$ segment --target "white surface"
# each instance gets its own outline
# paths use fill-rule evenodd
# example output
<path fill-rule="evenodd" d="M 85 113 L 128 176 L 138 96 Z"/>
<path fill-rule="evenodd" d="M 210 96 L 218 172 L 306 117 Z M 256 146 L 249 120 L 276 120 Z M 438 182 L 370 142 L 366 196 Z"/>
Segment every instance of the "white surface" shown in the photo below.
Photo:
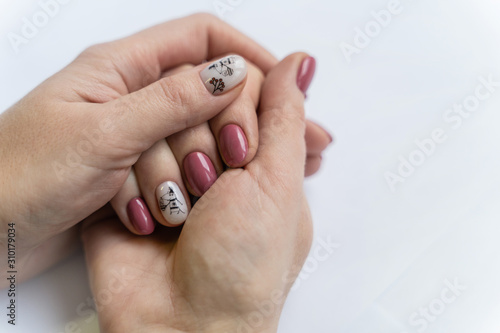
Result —
<path fill-rule="evenodd" d="M 500 41 L 499 4 L 493 0 L 400 0 L 404 10 L 348 64 L 339 47 L 342 41 L 352 43 L 356 26 L 363 27 L 372 19 L 370 12 L 386 8 L 389 1 L 306 1 L 222 0 L 236 5 L 233 11 L 225 13 L 224 19 L 260 42 L 280 58 L 295 50 L 306 50 L 318 59 L 318 72 L 309 93 L 307 108 L 310 117 L 326 125 L 335 135 L 336 144 L 325 153 L 323 170 L 307 182 L 306 187 L 315 221 L 315 246 L 329 237 L 340 245 L 328 259 L 311 257 L 296 289 L 291 293 L 282 317 L 280 332 L 382 332 L 386 333 L 441 332 L 498 332 L 500 327 L 499 208 L 500 158 L 499 154 L 500 88 L 456 129 L 442 119 L 446 110 L 475 92 L 479 77 L 491 75 L 500 82 Z M 121 37 L 156 23 L 198 11 L 215 12 L 213 0 L 197 1 L 70 1 L 16 56 L 5 35 L 10 31 L 19 32 L 22 17 L 39 9 L 35 1 L 5 1 L 0 1 L 0 109 L 5 109 L 43 80 L 64 66 L 88 45 Z M 77 256 L 36 279 L 20 286 L 19 314 L 16 332 L 64 332 L 67 322 L 88 318 L 76 315 L 76 308 L 90 296 L 82 256 Z M 448 139 L 392 193 L 384 178 L 386 172 L 396 172 L 400 155 L 407 157 L 417 148 L 414 141 L 429 138 L 434 128 L 442 128 Z M 422 322 L 411 326 L 411 314 L 431 305 L 439 313 L 424 331 Z M 453 295 L 445 288 L 456 280 L 467 288 L 441 310 L 442 294 L 448 301 Z M 11 332 L 2 313 L 0 331 Z M 1 292 L 0 304 L 6 304 L 6 294 Z M 77 329 L 88 328 L 84 322 Z"/>

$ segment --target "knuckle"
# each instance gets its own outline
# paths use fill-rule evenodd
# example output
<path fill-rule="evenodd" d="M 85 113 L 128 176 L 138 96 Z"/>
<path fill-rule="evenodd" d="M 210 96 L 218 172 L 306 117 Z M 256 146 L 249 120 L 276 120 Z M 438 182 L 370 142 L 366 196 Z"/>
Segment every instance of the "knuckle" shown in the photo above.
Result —
<path fill-rule="evenodd" d="M 215 27 L 219 25 L 221 21 L 219 18 L 212 14 L 205 12 L 200 12 L 191 15 L 187 17 L 187 21 L 188 21 L 192 22 L 192 26 L 195 30 L 200 31 L 205 31 L 208 29 Z"/>
<path fill-rule="evenodd" d="M 210 13 L 205 12 L 202 12 L 194 14 L 191 17 L 195 20 L 200 21 L 206 24 L 209 24 L 220 21 L 220 19 L 216 16 Z"/>
<path fill-rule="evenodd" d="M 261 88 L 265 80 L 265 76 L 264 74 L 260 69 L 250 62 L 247 61 L 248 67 L 248 79 L 247 84 L 248 88 L 246 89 L 251 89 L 253 95 L 260 96 L 261 92 Z"/>
<path fill-rule="evenodd" d="M 116 75 L 116 66 L 115 61 L 112 56 L 115 53 L 110 50 L 112 46 L 108 43 L 104 43 L 100 44 L 93 45 L 84 50 L 78 57 L 77 60 L 80 60 L 80 63 L 86 64 L 88 67 L 89 65 L 96 71 L 90 71 L 86 73 L 88 74 L 92 72 L 99 73 L 98 77 L 109 77 L 109 75 Z"/>
<path fill-rule="evenodd" d="M 284 102 L 280 105 L 273 105 L 266 109 L 265 113 L 271 117 L 271 124 L 277 132 L 281 132 L 286 130 L 290 128 L 295 129 L 303 129 L 305 132 L 305 118 L 303 106 L 299 106 L 293 103 L 288 102 Z"/>
<path fill-rule="evenodd" d="M 183 64 L 176 67 L 163 72 L 161 75 L 161 78 L 172 76 L 189 70 L 195 67 L 193 64 Z"/>
<path fill-rule="evenodd" d="M 262 70 L 252 63 L 248 61 L 247 61 L 249 73 L 255 80 L 261 84 L 264 82 L 265 76 Z"/>
<path fill-rule="evenodd" d="M 257 184 L 260 192 L 266 195 L 270 198 L 274 198 L 273 200 L 281 205 L 286 205 L 291 202 L 297 202 L 297 193 L 301 193 L 302 187 L 302 180 L 301 175 L 297 175 L 295 171 L 291 168 L 282 167 L 290 164 L 289 156 L 279 155 L 273 157 L 273 161 L 262 165 L 252 165 L 248 168 L 251 172 L 251 176 L 256 184 Z"/>
<path fill-rule="evenodd" d="M 166 77 L 158 81 L 161 95 L 161 103 L 166 103 L 168 107 L 174 110 L 184 110 L 189 103 L 189 97 L 188 93 L 190 88 L 188 82 L 179 83 L 178 80 L 174 80 L 170 77 Z"/>
<path fill-rule="evenodd" d="M 88 47 L 80 54 L 80 57 L 94 57 L 99 58 L 103 57 L 103 55 L 108 53 L 110 47 L 110 43 L 102 43 L 98 44 L 95 44 Z"/>

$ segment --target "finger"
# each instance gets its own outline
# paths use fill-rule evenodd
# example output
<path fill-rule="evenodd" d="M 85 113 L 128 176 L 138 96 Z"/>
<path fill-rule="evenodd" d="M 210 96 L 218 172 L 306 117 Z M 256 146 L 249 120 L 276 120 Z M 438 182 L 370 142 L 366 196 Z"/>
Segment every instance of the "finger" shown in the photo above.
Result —
<path fill-rule="evenodd" d="M 188 127 L 192 127 L 210 119 L 230 104 L 239 94 L 243 88 L 246 79 L 247 69 L 245 60 L 238 56 L 230 56 L 233 60 L 231 66 L 232 76 L 222 76 L 212 65 L 217 63 L 201 65 L 187 71 L 163 78 L 156 82 L 138 91 L 102 105 L 105 110 L 101 110 L 102 122 L 106 121 L 112 127 L 114 140 L 117 144 L 127 144 L 120 148 L 135 152 L 142 152 L 159 140 Z"/>
<path fill-rule="evenodd" d="M 310 120 L 306 120 L 306 128 L 305 135 L 307 154 L 309 156 L 313 156 L 320 155 L 333 141 L 332 136 L 324 129 L 321 126 Z"/>
<path fill-rule="evenodd" d="M 169 146 L 163 138 L 141 155 L 135 166 L 138 183 L 142 193 L 152 214 L 159 223 L 168 226 L 177 226 L 183 223 L 187 218 L 190 208 L 190 204 L 188 194 L 184 186 L 178 164 Z"/>
<path fill-rule="evenodd" d="M 316 173 L 320 168 L 322 161 L 322 152 L 332 143 L 333 139 L 331 135 L 323 128 L 319 125 L 309 120 L 306 120 L 305 140 L 306 144 L 307 155 L 305 169 L 305 176 L 307 177 L 312 175 Z"/>
<path fill-rule="evenodd" d="M 263 73 L 254 65 L 247 62 L 248 66 L 248 72 L 246 84 L 240 96 L 220 113 L 209 121 L 210 127 L 214 136 L 217 140 L 220 154 L 227 166 L 235 168 L 244 166 L 253 159 L 258 147 L 258 127 L 256 110 L 260 97 L 260 92 L 264 77 Z M 169 144 L 180 163 L 187 157 L 186 152 L 178 154 L 177 144 L 171 140 L 173 136 L 182 145 L 191 144 L 192 149 L 188 149 L 187 153 L 196 151 L 192 141 L 184 134 L 179 134 L 169 137 Z M 222 172 L 218 162 L 219 158 L 217 152 L 213 155 L 212 147 L 208 147 L 207 143 L 214 140 L 206 135 L 206 140 L 201 140 L 202 144 L 205 143 L 207 150 L 210 154 L 206 154 L 213 163 L 217 174 Z M 162 78 L 190 69 L 191 65 L 181 65 L 162 74 Z M 188 182 L 188 190 L 195 195 L 200 196 L 199 191 L 193 191 Z M 200 135 L 199 131 L 196 132 Z"/>
<path fill-rule="evenodd" d="M 297 53 L 289 56 L 282 61 L 268 74 L 262 90 L 261 102 L 259 110 L 259 125 L 260 145 L 257 155 L 251 164 L 262 177 L 272 177 L 273 181 L 265 182 L 271 186 L 279 184 L 288 187 L 293 184 L 302 186 L 302 180 L 305 172 L 304 168 L 306 156 L 305 140 L 304 95 L 297 85 L 297 75 L 304 60 L 309 58 L 306 53 Z"/>
<path fill-rule="evenodd" d="M 118 41 L 96 47 L 90 52 L 99 52 L 99 47 L 104 52 L 113 54 L 113 64 L 122 76 L 130 92 L 134 91 L 157 80 L 164 70 L 186 63 L 200 64 L 206 59 L 211 59 L 230 52 L 237 53 L 254 63 L 266 73 L 277 63 L 277 59 L 261 46 L 223 21 L 210 14 L 196 14 L 188 17 L 170 21 L 150 28 Z"/>
<path fill-rule="evenodd" d="M 322 157 L 321 155 L 317 155 L 315 156 L 307 156 L 306 160 L 305 171 L 305 176 L 308 177 L 314 174 L 320 169 L 322 161 Z"/>
<path fill-rule="evenodd" d="M 216 181 L 218 176 L 223 172 L 223 166 L 218 153 L 215 140 L 206 122 L 199 125 L 185 130 L 172 135 L 166 139 L 176 159 L 181 171 L 186 187 L 190 193 L 198 197 L 203 195 L 211 186 Z M 185 64 L 170 70 L 163 73 L 162 76 L 165 77 L 188 70 L 194 66 L 189 64 Z"/>
<path fill-rule="evenodd" d="M 195 67 L 194 65 L 190 64 L 184 64 L 167 70 L 163 72 L 162 73 L 160 78 L 164 78 L 167 77 L 180 73 L 184 72 L 191 69 Z"/>
<path fill-rule="evenodd" d="M 220 153 L 226 165 L 234 168 L 243 166 L 250 162 L 254 157 L 257 151 L 258 145 L 258 123 L 256 110 L 260 99 L 260 92 L 264 78 L 263 73 L 256 67 L 250 63 L 248 67 L 248 77 L 244 89 L 237 99 L 233 102 L 214 118 L 209 121 L 213 133 L 217 140 Z"/>
<path fill-rule="evenodd" d="M 155 226 L 155 222 L 152 217 L 146 204 L 142 198 L 135 174 L 134 169 L 132 169 L 127 179 L 120 190 L 110 202 L 113 208 L 124 225 L 132 232 L 139 235 L 150 235 L 154 230 Z"/>
<path fill-rule="evenodd" d="M 194 195 L 200 197 L 206 192 L 217 179 L 217 178 L 223 171 L 223 166 L 219 156 L 216 143 L 207 122 L 185 130 L 167 137 L 167 141 L 170 146 L 179 166 L 182 166 L 182 174 L 189 191 Z"/>

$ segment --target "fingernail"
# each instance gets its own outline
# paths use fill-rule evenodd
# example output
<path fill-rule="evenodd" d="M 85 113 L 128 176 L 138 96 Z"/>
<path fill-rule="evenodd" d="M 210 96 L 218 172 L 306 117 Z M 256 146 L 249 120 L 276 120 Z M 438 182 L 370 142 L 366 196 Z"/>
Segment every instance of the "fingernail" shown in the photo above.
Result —
<path fill-rule="evenodd" d="M 326 129 L 319 125 L 318 126 L 324 133 L 328 138 L 329 139 L 329 143 L 330 145 L 333 141 L 333 137 Z"/>
<path fill-rule="evenodd" d="M 297 84 L 300 90 L 301 90 L 305 95 L 307 91 L 312 80 L 313 79 L 316 67 L 316 63 L 315 58 L 314 58 L 310 56 L 306 58 L 305 58 L 302 63 L 299 69 L 297 77 Z"/>
<path fill-rule="evenodd" d="M 235 55 L 231 55 L 222 58 L 212 63 L 200 72 L 200 76 L 208 91 L 214 95 L 219 95 L 235 87 L 245 79 L 247 72 L 247 67 L 246 62 L 242 57 Z"/>
<path fill-rule="evenodd" d="M 213 165 L 210 159 L 204 154 L 200 152 L 193 152 L 186 156 L 183 164 L 186 177 L 191 187 L 197 196 L 202 196 L 211 186 L 215 182 L 217 178 L 217 174 Z"/>
<path fill-rule="evenodd" d="M 174 225 L 178 225 L 183 223 L 187 218 L 188 212 L 188 208 L 184 196 L 182 192 L 176 183 L 171 181 L 166 181 L 158 186 L 156 190 L 156 197 L 157 195 L 158 204 L 163 216 L 170 224 Z"/>
<path fill-rule="evenodd" d="M 329 141 L 331 141 L 328 143 L 332 143 L 333 141 L 333 137 L 329 132 L 325 130 L 326 135 L 329 137 Z"/>
<path fill-rule="evenodd" d="M 145 203 L 142 198 L 136 197 L 128 202 L 127 207 L 127 214 L 130 220 L 136 231 L 143 235 L 147 235 L 151 234 L 154 230 L 155 226 L 154 221 Z"/>
<path fill-rule="evenodd" d="M 243 162 L 247 156 L 248 150 L 248 143 L 245 135 L 243 131 L 240 126 L 233 124 L 227 125 L 221 130 L 219 140 L 222 154 L 224 159 L 228 166 L 236 166 Z"/>

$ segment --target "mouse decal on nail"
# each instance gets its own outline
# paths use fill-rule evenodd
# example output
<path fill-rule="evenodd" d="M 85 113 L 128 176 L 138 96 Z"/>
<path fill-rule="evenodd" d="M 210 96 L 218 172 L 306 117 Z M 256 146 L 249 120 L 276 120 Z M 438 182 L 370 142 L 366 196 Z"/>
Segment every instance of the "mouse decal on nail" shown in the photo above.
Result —
<path fill-rule="evenodd" d="M 167 193 L 160 198 L 160 202 L 159 206 L 162 211 L 166 211 L 167 208 L 169 208 L 169 214 L 171 215 L 175 213 L 178 214 L 184 214 L 185 212 L 181 209 L 179 205 L 183 206 L 184 205 L 177 197 L 173 188 L 169 187 Z"/>
<path fill-rule="evenodd" d="M 234 56 L 230 56 L 226 58 L 224 58 L 213 64 L 209 67 L 209 70 L 214 70 L 218 72 L 220 74 L 224 76 L 232 76 L 234 72 L 234 69 L 229 66 L 233 64 L 237 61 L 236 60 Z"/>
<path fill-rule="evenodd" d="M 205 86 L 210 93 L 214 95 L 219 95 L 225 93 L 238 85 L 245 80 L 247 73 L 247 66 L 245 61 L 242 57 L 235 55 L 230 55 L 217 60 L 208 65 L 200 72 L 200 76 Z"/>

